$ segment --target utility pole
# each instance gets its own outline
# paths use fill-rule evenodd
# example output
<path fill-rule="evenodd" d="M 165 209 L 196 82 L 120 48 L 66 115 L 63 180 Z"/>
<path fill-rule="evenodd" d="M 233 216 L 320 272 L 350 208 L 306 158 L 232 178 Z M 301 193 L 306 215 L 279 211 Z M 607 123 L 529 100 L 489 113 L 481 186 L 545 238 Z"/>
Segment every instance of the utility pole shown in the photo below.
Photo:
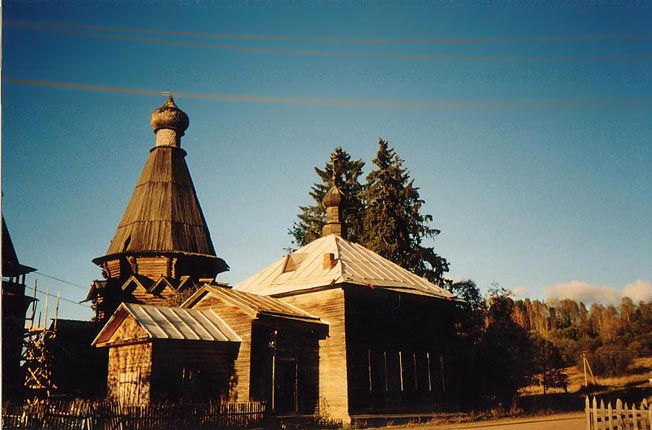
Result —
<path fill-rule="evenodd" d="M 582 352 L 582 357 L 584 373 L 585 387 L 588 387 L 587 368 L 586 363 L 586 358 L 585 351 Z"/>
<path fill-rule="evenodd" d="M 588 370 L 591 375 L 592 379 L 594 385 L 597 385 L 597 382 L 587 358 L 586 357 L 586 351 L 582 351 L 582 356 L 584 371 L 585 386 L 588 387 L 587 366 Z"/>

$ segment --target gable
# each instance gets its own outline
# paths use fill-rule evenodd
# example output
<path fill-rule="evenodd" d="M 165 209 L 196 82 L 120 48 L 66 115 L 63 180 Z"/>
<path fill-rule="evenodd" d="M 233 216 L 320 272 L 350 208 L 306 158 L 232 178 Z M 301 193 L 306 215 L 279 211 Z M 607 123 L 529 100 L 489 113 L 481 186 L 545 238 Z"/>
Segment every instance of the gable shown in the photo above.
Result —
<path fill-rule="evenodd" d="M 183 308 L 202 309 L 211 309 L 220 315 L 234 330 L 242 335 L 250 333 L 252 324 L 255 321 L 267 324 L 273 322 L 293 325 L 297 327 L 307 327 L 317 330 L 321 333 L 328 333 L 328 323 L 313 315 L 295 306 L 277 298 L 238 291 L 229 288 L 209 285 L 205 285 L 181 305 Z"/>
<path fill-rule="evenodd" d="M 121 288 L 125 292 L 129 294 L 138 295 L 143 295 L 147 293 L 149 287 L 153 282 L 152 280 L 144 276 L 134 274 L 127 279 L 123 284 Z"/>
<path fill-rule="evenodd" d="M 178 280 L 174 278 L 162 275 L 148 288 L 147 293 L 160 298 L 167 299 L 173 297 L 182 290 L 182 284 L 184 287 L 188 286 L 188 283 L 183 284 Z M 186 282 L 189 277 L 190 276 L 183 276 L 187 279 L 182 280 Z"/>
<path fill-rule="evenodd" d="M 236 304 L 227 302 L 221 297 L 209 292 L 203 295 L 197 300 L 186 306 L 190 309 L 198 309 L 202 310 L 209 309 L 213 309 L 221 315 L 232 314 L 236 314 L 241 316 L 245 316 L 251 319 L 255 318 L 256 314 L 253 310 L 234 305 Z M 182 307 L 186 307 L 185 303 Z"/>
<path fill-rule="evenodd" d="M 99 347 L 108 346 L 114 344 L 132 343 L 136 341 L 142 341 L 150 338 L 149 334 L 142 328 L 138 322 L 127 310 L 122 304 L 111 317 L 93 340 L 92 345 Z"/>
<path fill-rule="evenodd" d="M 317 322 L 319 318 L 304 311 L 279 299 L 272 297 L 240 291 L 230 288 L 209 285 L 205 285 L 181 305 L 185 308 L 213 308 L 221 313 L 223 309 L 236 309 L 254 318 L 263 315 L 269 315 L 281 317 L 287 317 L 296 319 Z"/>
<path fill-rule="evenodd" d="M 108 341 L 110 343 L 114 343 L 138 340 L 143 340 L 149 338 L 147 333 L 130 314 L 128 315 L 118 327 Z"/>
<path fill-rule="evenodd" d="M 189 309 L 204 310 L 212 310 L 218 314 L 241 338 L 250 338 L 251 334 L 252 322 L 256 317 L 255 313 L 239 307 L 232 304 L 226 303 L 219 297 L 204 291 L 195 301 L 193 298 L 197 293 L 183 304 L 181 306 L 185 308 L 187 305 Z M 201 289 L 197 292 L 200 292 L 204 289 Z"/>

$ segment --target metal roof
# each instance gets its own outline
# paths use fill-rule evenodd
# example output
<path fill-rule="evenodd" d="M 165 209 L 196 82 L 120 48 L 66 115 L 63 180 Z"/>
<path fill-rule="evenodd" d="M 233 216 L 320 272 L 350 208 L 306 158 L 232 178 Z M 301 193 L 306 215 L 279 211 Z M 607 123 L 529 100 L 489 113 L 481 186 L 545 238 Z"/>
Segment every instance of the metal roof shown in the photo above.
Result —
<path fill-rule="evenodd" d="M 452 293 L 405 269 L 361 245 L 348 241 L 337 235 L 331 234 L 314 241 L 278 261 L 236 285 L 234 290 L 265 295 L 283 295 L 311 289 L 348 283 L 383 288 L 448 299 L 455 298 Z M 332 268 L 324 268 L 323 260 L 325 254 L 334 254 L 335 263 Z"/>
<path fill-rule="evenodd" d="M 133 317 L 137 323 L 147 334 L 148 338 L 155 339 L 190 340 L 224 342 L 240 342 L 241 338 L 211 309 L 200 310 L 146 305 L 127 303 L 122 303 L 102 329 L 92 344 L 101 346 L 109 342 L 113 334 L 124 320 L 129 316 Z"/>

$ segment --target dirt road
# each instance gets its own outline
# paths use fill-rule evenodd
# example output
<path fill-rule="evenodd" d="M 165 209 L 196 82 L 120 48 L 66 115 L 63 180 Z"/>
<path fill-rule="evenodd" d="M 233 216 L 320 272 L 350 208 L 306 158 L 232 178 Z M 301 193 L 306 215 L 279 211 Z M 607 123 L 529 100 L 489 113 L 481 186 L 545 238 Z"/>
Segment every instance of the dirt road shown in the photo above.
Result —
<path fill-rule="evenodd" d="M 571 413 L 516 419 L 508 419 L 485 421 L 478 423 L 453 424 L 429 426 L 428 425 L 412 427 L 416 430 L 485 430 L 500 430 L 504 429 L 509 430 L 583 430 L 585 425 L 585 416 L 584 412 L 578 412 L 576 413 Z"/>

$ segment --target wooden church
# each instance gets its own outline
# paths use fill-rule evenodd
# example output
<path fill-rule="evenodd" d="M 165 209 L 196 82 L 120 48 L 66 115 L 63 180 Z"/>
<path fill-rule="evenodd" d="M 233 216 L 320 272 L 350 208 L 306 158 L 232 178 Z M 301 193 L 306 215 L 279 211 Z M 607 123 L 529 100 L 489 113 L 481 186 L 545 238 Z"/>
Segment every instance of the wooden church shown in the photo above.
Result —
<path fill-rule="evenodd" d="M 451 324 L 454 298 L 450 292 L 408 271 L 360 245 L 343 239 L 340 213 L 343 196 L 334 184 L 324 198 L 323 203 L 327 210 L 327 222 L 324 226 L 322 237 L 293 252 L 235 286 L 236 290 L 278 298 L 328 321 L 330 336 L 320 342 L 319 393 L 321 401 L 320 407 L 327 410 L 329 414 L 347 421 L 356 416 L 393 413 L 404 414 L 434 411 L 446 402 L 446 378 L 449 354 L 446 342 L 450 338 L 453 328 Z"/>
<path fill-rule="evenodd" d="M 229 269 L 227 263 L 217 256 L 195 190 L 185 159 L 186 153 L 181 147 L 181 138 L 189 126 L 189 117 L 177 107 L 170 95 L 167 102 L 153 112 L 150 121 L 155 134 L 155 145 L 151 150 L 131 198 L 105 255 L 94 259 L 94 263 L 102 268 L 104 279 L 93 282 L 86 301 L 92 300 L 96 308 L 96 321 L 104 322 L 122 302 L 161 305 L 170 297 L 188 289 L 195 289 L 200 284 L 213 281 L 218 274 Z"/>
<path fill-rule="evenodd" d="M 229 268 L 216 254 L 180 146 L 180 138 L 189 126 L 188 116 L 177 107 L 171 98 L 150 117 L 157 138 L 128 206 L 105 256 L 92 260 L 103 269 L 104 280 L 94 282 L 87 298 L 96 304 L 98 319 L 106 323 L 92 344 L 109 350 L 108 395 L 121 401 L 142 404 L 158 399 L 205 399 L 218 397 L 242 401 L 264 401 L 275 414 L 293 415 L 318 413 L 348 422 L 360 415 L 393 413 L 410 414 L 435 411 L 446 402 L 446 381 L 449 356 L 446 341 L 451 332 L 452 294 L 371 251 L 342 237 L 341 212 L 344 199 L 334 182 L 324 199 L 328 218 L 321 238 L 286 256 L 232 288 L 215 282 L 215 276 Z M 195 291 L 178 307 L 165 306 L 168 299 L 183 291 Z"/>

